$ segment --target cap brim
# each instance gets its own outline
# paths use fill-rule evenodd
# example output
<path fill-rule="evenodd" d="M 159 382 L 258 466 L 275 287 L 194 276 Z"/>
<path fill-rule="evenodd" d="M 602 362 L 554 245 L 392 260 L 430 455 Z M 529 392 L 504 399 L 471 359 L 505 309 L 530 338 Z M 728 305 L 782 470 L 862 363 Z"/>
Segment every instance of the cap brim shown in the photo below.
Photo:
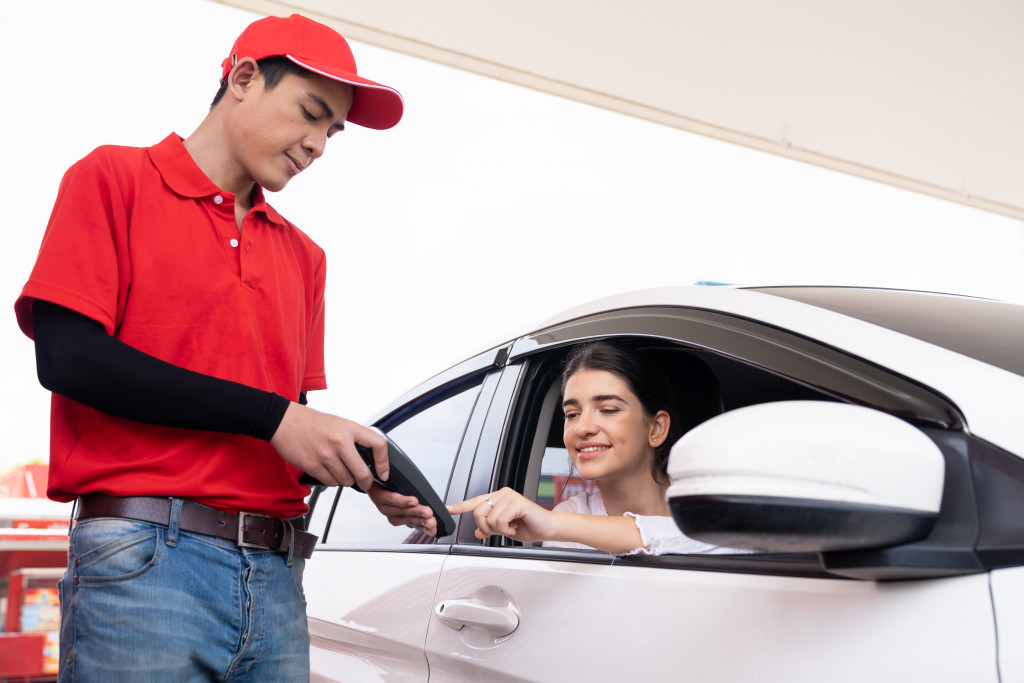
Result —
<path fill-rule="evenodd" d="M 369 128 L 381 130 L 390 128 L 396 125 L 402 117 L 404 109 L 404 100 L 397 90 L 346 71 L 340 71 L 329 65 L 310 60 L 302 60 L 290 55 L 284 55 L 291 61 L 302 68 L 334 80 L 352 85 L 356 90 L 353 103 L 346 118 L 348 122 Z"/>

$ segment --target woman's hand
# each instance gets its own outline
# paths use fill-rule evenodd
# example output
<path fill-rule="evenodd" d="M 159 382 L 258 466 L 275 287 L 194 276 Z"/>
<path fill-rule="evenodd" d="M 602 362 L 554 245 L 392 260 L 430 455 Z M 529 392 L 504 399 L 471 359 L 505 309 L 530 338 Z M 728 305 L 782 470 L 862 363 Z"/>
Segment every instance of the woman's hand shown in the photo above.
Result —
<path fill-rule="evenodd" d="M 550 511 L 507 487 L 498 491 L 475 497 L 448 507 L 452 514 L 472 512 L 477 523 L 476 537 L 482 539 L 494 534 L 506 536 L 525 543 L 554 540 L 573 542 L 614 554 L 630 552 L 642 545 L 642 538 L 633 517 L 582 514 L 570 512 Z"/>
<path fill-rule="evenodd" d="M 475 533 L 476 537 L 482 539 L 495 534 L 502 535 L 526 543 L 556 538 L 558 533 L 558 515 L 529 500 L 511 488 L 505 487 L 498 491 L 475 497 L 448 507 L 449 512 L 456 514 L 472 512 L 478 527 Z"/>

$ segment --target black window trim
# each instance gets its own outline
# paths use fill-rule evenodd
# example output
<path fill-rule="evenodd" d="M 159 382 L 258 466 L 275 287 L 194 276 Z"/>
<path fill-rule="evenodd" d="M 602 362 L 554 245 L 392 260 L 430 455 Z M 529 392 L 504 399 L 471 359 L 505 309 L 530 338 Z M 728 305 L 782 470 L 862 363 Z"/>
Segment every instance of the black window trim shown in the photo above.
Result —
<path fill-rule="evenodd" d="M 509 357 L 509 363 L 542 350 L 600 338 L 652 338 L 702 350 L 753 366 L 845 401 L 889 412 L 918 426 L 933 426 L 961 431 L 966 426 L 963 415 L 951 400 L 928 387 L 869 361 L 800 334 L 740 316 L 691 307 L 645 306 L 605 312 L 570 321 L 519 339 L 513 344 Z M 816 370 L 830 376 L 832 383 L 827 387 L 806 374 L 788 373 L 783 369 L 812 362 Z M 681 339 L 676 331 L 681 323 L 687 324 L 687 339 Z M 766 348 L 777 354 L 775 358 L 767 359 Z"/>

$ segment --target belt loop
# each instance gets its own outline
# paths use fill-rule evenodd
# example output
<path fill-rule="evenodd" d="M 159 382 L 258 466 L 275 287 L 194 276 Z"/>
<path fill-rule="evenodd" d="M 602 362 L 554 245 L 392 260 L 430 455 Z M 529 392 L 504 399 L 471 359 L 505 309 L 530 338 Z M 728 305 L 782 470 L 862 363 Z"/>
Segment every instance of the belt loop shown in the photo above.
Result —
<path fill-rule="evenodd" d="M 289 538 L 287 558 L 286 566 L 292 567 L 294 562 L 294 549 L 296 534 L 295 529 L 291 521 L 283 519 L 283 524 L 284 532 L 288 534 Z"/>
<path fill-rule="evenodd" d="M 74 524 L 79 505 L 79 500 L 77 497 L 73 502 L 71 513 L 69 520 L 68 530 L 69 537 Z"/>
<path fill-rule="evenodd" d="M 175 548 L 178 536 L 183 499 L 179 498 L 171 498 L 171 506 L 168 523 L 168 535 L 166 544 Z"/>

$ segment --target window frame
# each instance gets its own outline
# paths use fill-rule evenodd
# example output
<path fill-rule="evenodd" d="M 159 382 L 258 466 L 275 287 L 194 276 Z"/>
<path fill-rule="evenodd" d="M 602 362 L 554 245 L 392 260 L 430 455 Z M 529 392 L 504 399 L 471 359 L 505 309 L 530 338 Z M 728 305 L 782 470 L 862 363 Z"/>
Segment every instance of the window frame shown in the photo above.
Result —
<path fill-rule="evenodd" d="M 457 501 L 465 490 L 465 483 L 485 416 L 502 372 L 499 365 L 505 356 L 500 348 L 497 353 L 489 352 L 475 357 L 429 380 L 406 394 L 370 423 L 386 432 L 418 414 L 474 386 L 480 387 L 473 405 L 468 414 L 446 487 L 439 495 L 448 504 Z M 448 552 L 448 546 L 455 538 L 460 520 L 456 518 L 456 533 L 428 544 L 398 543 L 335 542 L 330 539 L 330 530 L 340 495 L 364 495 L 357 492 L 344 492 L 341 487 L 322 487 L 315 487 L 310 497 L 309 530 L 318 536 L 317 550 L 377 552 Z"/>

